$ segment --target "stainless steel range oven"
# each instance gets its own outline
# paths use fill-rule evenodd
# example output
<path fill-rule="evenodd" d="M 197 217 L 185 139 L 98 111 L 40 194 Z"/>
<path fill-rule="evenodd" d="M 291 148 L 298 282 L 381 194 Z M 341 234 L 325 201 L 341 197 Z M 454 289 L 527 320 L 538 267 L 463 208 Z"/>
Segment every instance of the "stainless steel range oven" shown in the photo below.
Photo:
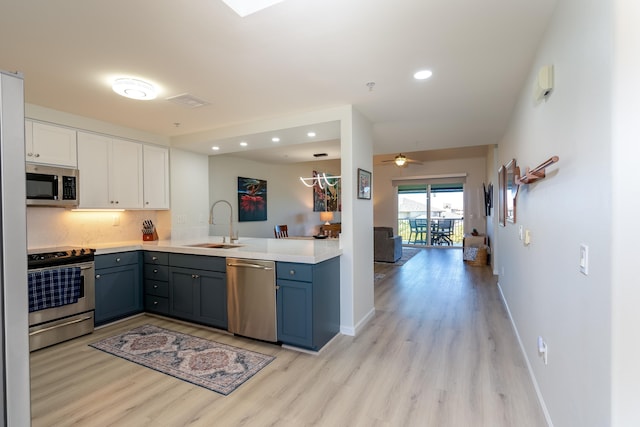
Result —
<path fill-rule="evenodd" d="M 94 250 L 82 248 L 59 248 L 52 250 L 40 251 L 28 254 L 29 298 L 29 335 L 30 351 L 32 351 L 93 332 L 94 328 L 95 290 Z"/>

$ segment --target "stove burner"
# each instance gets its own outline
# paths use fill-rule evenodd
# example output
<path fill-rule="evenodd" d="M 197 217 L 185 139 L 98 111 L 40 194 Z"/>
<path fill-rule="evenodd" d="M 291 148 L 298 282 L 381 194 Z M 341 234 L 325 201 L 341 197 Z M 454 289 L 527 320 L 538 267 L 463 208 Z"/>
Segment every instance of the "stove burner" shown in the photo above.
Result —
<path fill-rule="evenodd" d="M 28 269 L 48 267 L 83 262 L 94 260 L 94 255 L 95 249 L 83 248 L 74 248 L 66 250 L 59 250 L 48 252 L 28 254 Z"/>

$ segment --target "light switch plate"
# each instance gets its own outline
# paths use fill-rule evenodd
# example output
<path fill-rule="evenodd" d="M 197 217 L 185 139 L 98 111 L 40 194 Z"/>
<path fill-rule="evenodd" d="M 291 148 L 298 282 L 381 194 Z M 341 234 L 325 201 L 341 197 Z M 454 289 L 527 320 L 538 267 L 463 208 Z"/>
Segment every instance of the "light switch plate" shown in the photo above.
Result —
<path fill-rule="evenodd" d="M 584 275 L 588 275 L 588 246 L 584 244 L 583 243 L 580 247 L 580 258 L 579 262 L 580 272 L 584 274 Z"/>
<path fill-rule="evenodd" d="M 531 242 L 531 234 L 529 229 L 525 230 L 524 240 L 524 244 L 527 245 L 529 245 Z"/>

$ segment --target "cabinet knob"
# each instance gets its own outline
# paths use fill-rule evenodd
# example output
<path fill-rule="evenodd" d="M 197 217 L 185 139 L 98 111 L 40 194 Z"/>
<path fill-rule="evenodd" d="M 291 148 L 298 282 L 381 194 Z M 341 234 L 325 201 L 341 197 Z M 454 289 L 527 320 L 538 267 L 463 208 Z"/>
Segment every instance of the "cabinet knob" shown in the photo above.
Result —
<path fill-rule="evenodd" d="M 152 257 L 152 261 L 157 261 L 158 259 L 158 257 L 154 256 Z"/>
<path fill-rule="evenodd" d="M 156 289 L 159 287 L 157 285 L 153 285 L 153 288 Z"/>
<path fill-rule="evenodd" d="M 280 288 L 280 286 L 276 285 L 275 288 L 277 290 L 281 289 Z"/>
<path fill-rule="evenodd" d="M 149 204 L 148 200 L 147 202 L 145 202 L 146 205 L 150 205 Z"/>
<path fill-rule="evenodd" d="M 158 269 L 154 269 L 153 272 L 154 273 L 158 273 Z"/>
<path fill-rule="evenodd" d="M 117 204 L 120 202 L 118 201 L 114 202 Z"/>
<path fill-rule="evenodd" d="M 158 304 L 158 301 L 153 301 L 153 304 L 156 305 Z"/>
<path fill-rule="evenodd" d="M 114 261 L 119 262 L 121 261 L 121 258 L 117 257 L 119 258 L 115 258 L 117 259 Z"/>
<path fill-rule="evenodd" d="M 101 275 L 100 274 L 96 274 L 95 278 L 98 279 L 100 279 Z"/>
<path fill-rule="evenodd" d="M 289 274 L 293 276 L 294 274 L 295 276 L 295 270 L 290 270 Z"/>
<path fill-rule="evenodd" d="M 33 157 L 33 153 L 27 153 L 27 156 L 31 157 L 32 155 Z"/>
<path fill-rule="evenodd" d="M 191 277 L 194 279 L 196 279 L 200 277 L 199 275 L 193 274 Z"/>
<path fill-rule="evenodd" d="M 113 199 L 111 202 L 110 200 L 110 204 L 114 204 L 114 203 Z"/>
<path fill-rule="evenodd" d="M 35 156 L 36 157 L 40 157 L 40 155 L 36 153 Z"/>

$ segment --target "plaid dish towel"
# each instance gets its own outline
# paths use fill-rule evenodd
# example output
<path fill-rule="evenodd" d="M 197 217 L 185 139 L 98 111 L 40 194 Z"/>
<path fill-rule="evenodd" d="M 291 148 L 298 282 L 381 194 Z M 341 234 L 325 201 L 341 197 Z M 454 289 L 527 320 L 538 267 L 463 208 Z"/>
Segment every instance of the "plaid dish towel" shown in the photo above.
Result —
<path fill-rule="evenodd" d="M 76 303 L 80 295 L 81 277 L 81 271 L 80 267 L 64 267 L 66 268 L 51 269 L 30 273 L 28 273 L 29 303 L 29 312 Z"/>

